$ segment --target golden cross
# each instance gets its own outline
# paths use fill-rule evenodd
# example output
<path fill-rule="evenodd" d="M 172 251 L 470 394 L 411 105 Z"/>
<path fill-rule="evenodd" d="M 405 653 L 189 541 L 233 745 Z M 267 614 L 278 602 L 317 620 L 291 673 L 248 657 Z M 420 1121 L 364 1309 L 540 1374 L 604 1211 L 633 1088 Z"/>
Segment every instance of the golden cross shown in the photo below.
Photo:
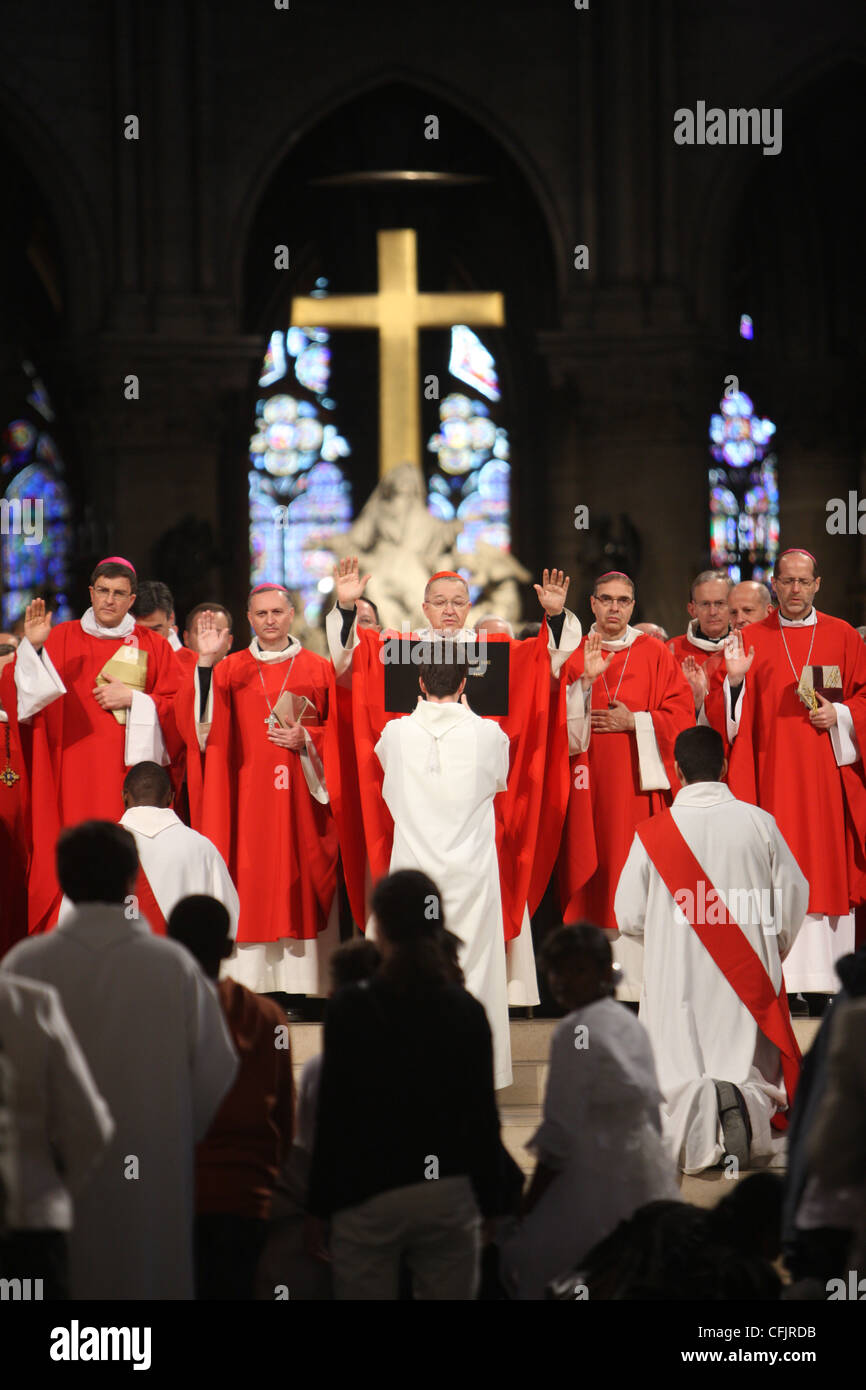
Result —
<path fill-rule="evenodd" d="M 499 326 L 505 323 L 502 293 L 419 293 L 417 286 L 417 240 L 413 228 L 377 232 L 378 294 L 298 297 L 292 301 L 291 324 L 340 329 L 378 328 L 380 368 L 379 404 L 380 476 L 408 460 L 421 467 L 418 343 L 419 328 L 448 327 L 458 323 Z"/>

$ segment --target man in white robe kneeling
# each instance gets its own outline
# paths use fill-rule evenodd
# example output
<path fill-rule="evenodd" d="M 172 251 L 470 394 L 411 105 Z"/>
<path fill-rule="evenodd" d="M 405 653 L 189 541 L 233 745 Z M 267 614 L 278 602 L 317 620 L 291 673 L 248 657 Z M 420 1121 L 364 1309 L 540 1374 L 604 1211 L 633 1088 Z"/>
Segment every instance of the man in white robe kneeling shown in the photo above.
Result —
<path fill-rule="evenodd" d="M 771 814 L 737 799 L 721 781 L 726 769 L 722 739 L 714 729 L 699 726 L 680 733 L 675 744 L 676 771 L 682 787 L 669 811 L 639 825 L 615 895 L 615 915 L 621 933 L 644 938 L 645 966 L 639 1016 L 651 1036 L 664 1102 L 665 1130 L 681 1169 L 692 1174 L 718 1164 L 726 1155 L 737 1159 L 738 1171 L 754 1161 L 771 1162 L 784 1143 L 772 1133 L 792 1100 L 801 1062 L 784 991 L 782 965 L 805 915 L 810 888 Z"/>
<path fill-rule="evenodd" d="M 475 714 L 462 697 L 466 682 L 466 656 L 458 643 L 432 643 L 433 662 L 420 667 L 419 684 L 423 695 L 411 716 L 387 722 L 375 750 L 384 771 L 383 795 L 395 825 L 390 871 L 417 867 L 442 886 L 445 926 L 463 941 L 460 958 L 467 990 L 484 1005 L 493 1037 L 495 1088 L 510 1086 L 512 1080 L 505 945 L 494 813 L 494 795 L 506 788 L 509 763 L 509 740 L 498 725 Z"/>

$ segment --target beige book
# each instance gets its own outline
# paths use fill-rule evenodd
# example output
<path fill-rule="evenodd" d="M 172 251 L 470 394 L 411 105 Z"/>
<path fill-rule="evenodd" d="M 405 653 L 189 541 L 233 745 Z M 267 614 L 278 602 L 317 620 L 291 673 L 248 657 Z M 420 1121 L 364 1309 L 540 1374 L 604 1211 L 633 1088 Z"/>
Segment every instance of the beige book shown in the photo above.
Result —
<path fill-rule="evenodd" d="M 132 690 L 143 693 L 146 687 L 147 669 L 147 653 L 134 646 L 124 644 L 109 658 L 95 679 L 98 686 L 106 684 L 112 679 L 120 680 Z M 127 721 L 127 711 L 122 709 L 110 711 L 120 725 L 125 726 Z"/>
<path fill-rule="evenodd" d="M 287 728 L 297 724 L 307 727 L 317 726 L 320 722 L 316 706 L 306 697 L 285 690 L 278 698 L 273 708 L 273 712 L 279 726 L 283 728 Z"/>

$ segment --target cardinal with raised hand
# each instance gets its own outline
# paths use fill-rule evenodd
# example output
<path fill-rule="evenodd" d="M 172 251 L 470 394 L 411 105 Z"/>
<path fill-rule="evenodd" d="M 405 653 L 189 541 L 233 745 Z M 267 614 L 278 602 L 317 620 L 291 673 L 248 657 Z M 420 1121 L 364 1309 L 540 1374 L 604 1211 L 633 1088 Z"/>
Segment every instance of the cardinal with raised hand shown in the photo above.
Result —
<path fill-rule="evenodd" d="M 568 794 L 564 700 L 558 674 L 581 638 L 580 622 L 564 607 L 570 580 L 561 570 L 544 569 L 541 583 L 533 585 L 546 618 L 537 637 L 521 642 L 500 634 L 483 633 L 484 642 L 509 644 L 508 714 L 493 716 L 511 741 L 507 789 L 495 799 L 496 833 L 506 948 L 509 1004 L 532 1005 L 539 1001 L 529 916 L 542 898 L 555 861 Z M 410 635 L 360 629 L 355 611 L 372 575 L 360 575 L 357 557 L 345 557 L 335 568 L 336 605 L 326 618 L 326 632 L 338 682 L 351 688 L 351 725 L 344 718 L 329 733 L 327 768 L 353 917 L 360 926 L 366 921 L 366 887 L 388 871 L 394 826 L 382 797 L 382 769 L 374 752 L 387 720 L 396 716 L 385 709 L 385 665 L 393 639 Z M 422 609 L 428 623 L 410 636 L 426 641 L 448 637 L 459 643 L 479 641 L 479 635 L 466 626 L 471 596 L 463 576 L 450 571 L 434 574 L 426 585 Z"/>

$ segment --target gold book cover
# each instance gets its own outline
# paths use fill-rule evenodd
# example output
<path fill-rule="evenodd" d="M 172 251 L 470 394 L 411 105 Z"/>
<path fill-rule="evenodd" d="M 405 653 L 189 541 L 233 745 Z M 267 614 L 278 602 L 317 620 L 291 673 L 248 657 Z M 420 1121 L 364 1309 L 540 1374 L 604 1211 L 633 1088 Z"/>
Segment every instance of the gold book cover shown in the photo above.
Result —
<path fill-rule="evenodd" d="M 147 667 L 147 653 L 134 646 L 123 645 L 107 660 L 96 679 L 97 685 L 107 684 L 111 679 L 120 680 L 132 690 L 144 692 L 146 687 Z M 111 711 L 119 724 L 125 726 L 127 713 L 125 709 Z"/>

